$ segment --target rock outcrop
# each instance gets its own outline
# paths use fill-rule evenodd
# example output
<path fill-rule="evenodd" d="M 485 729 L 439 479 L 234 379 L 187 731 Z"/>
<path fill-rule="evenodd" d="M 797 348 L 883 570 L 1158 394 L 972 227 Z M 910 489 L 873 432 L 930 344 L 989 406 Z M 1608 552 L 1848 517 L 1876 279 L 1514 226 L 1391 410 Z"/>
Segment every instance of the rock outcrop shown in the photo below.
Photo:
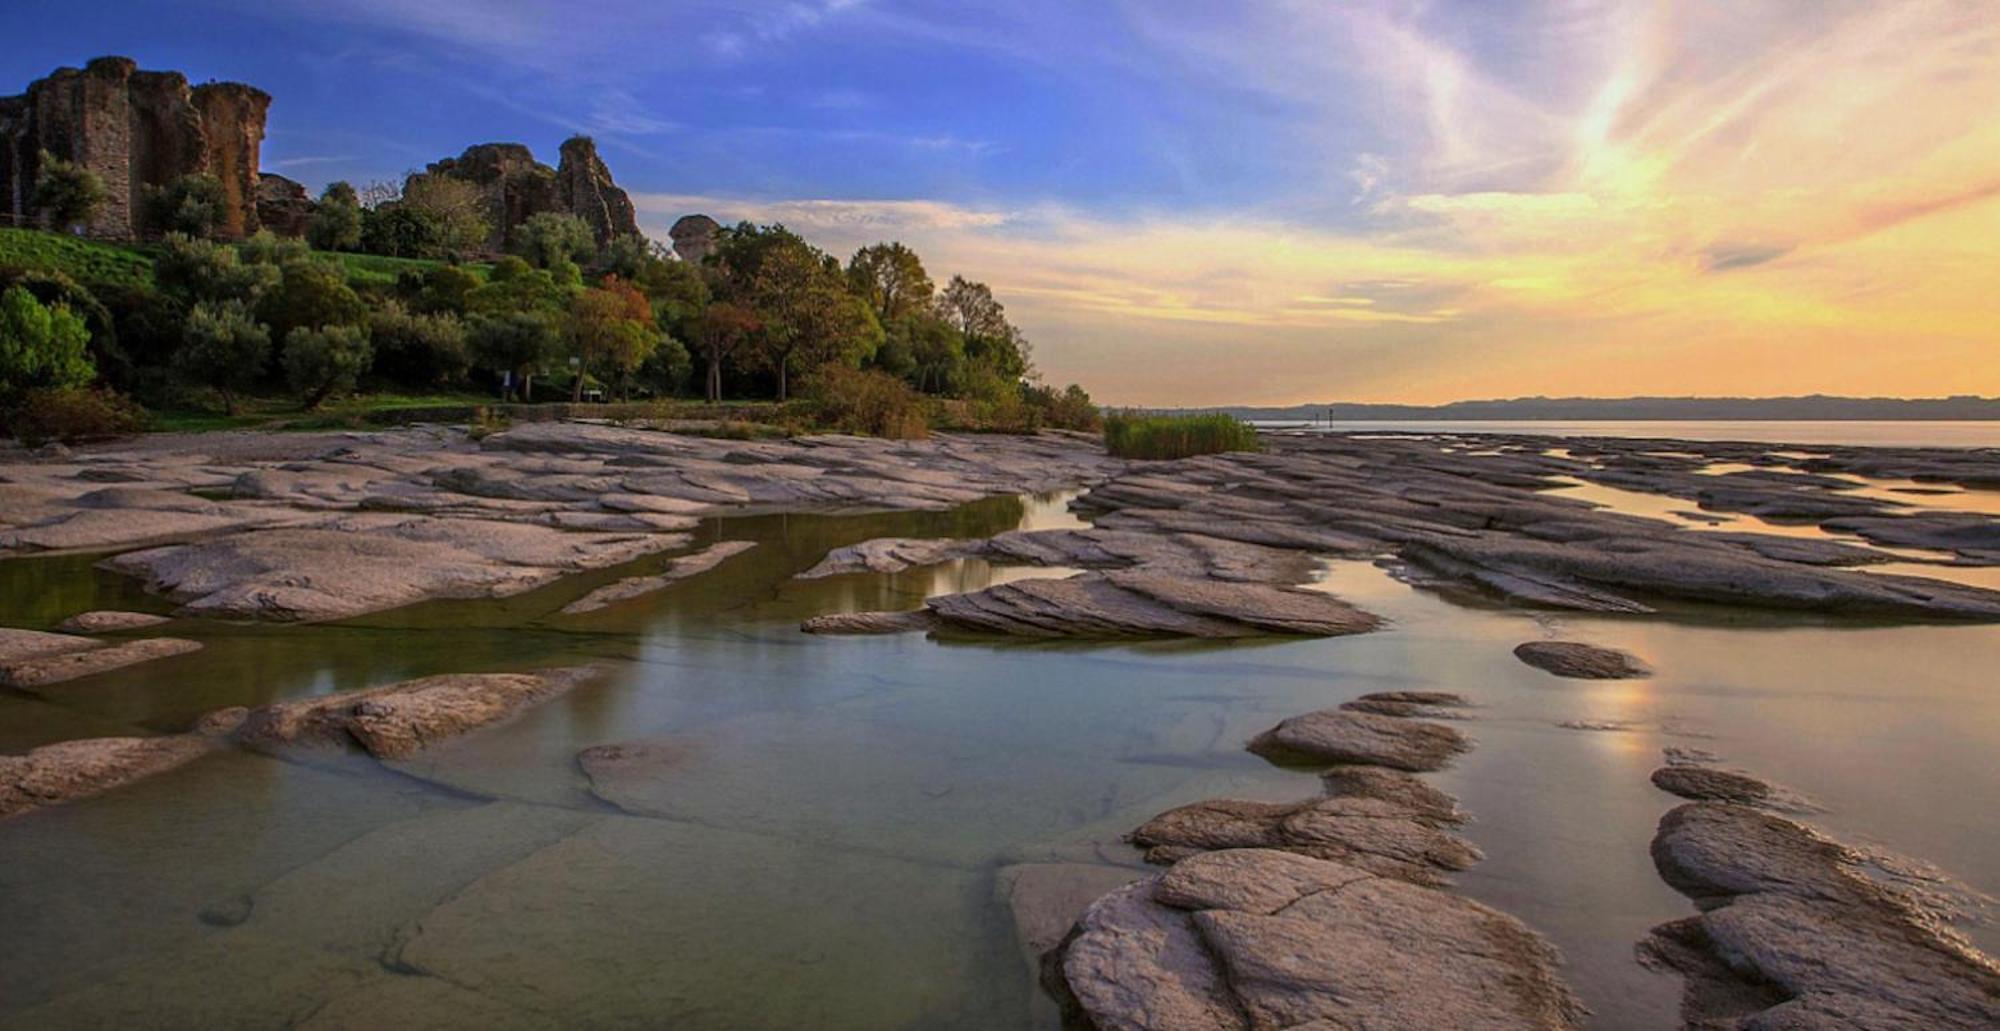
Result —
<path fill-rule="evenodd" d="M 258 229 L 259 157 L 270 96 L 241 83 L 210 83 L 192 87 L 182 73 L 142 71 L 127 57 L 100 57 L 81 69 L 63 68 L 31 84 L 24 95 L 0 101 L 0 207 L 17 222 L 33 221 L 30 200 L 41 151 L 78 163 L 96 173 L 107 188 L 105 202 L 85 229 L 93 234 L 130 237 L 152 231 L 145 212 L 147 192 L 186 174 L 208 174 L 221 184 L 224 201 L 217 233 L 238 238 Z"/>
<path fill-rule="evenodd" d="M 488 143 L 471 146 L 458 156 L 430 164 L 423 174 L 444 176 L 475 184 L 485 195 L 490 232 L 486 246 L 489 251 L 503 251 L 511 241 L 513 230 L 534 215 L 550 212 L 573 214 L 589 224 L 600 245 L 615 236 L 639 234 L 635 210 L 626 192 L 617 186 L 589 137 L 576 136 L 562 144 L 560 166 L 555 169 L 536 160 L 530 148 L 520 143 Z"/>
<path fill-rule="evenodd" d="M 261 750 L 288 747 L 359 747 L 381 760 L 405 759 L 438 743 L 502 721 L 598 676 L 598 671 L 588 666 L 515 673 L 437 675 L 355 692 L 285 701 L 250 710 L 234 733 L 238 742 Z"/>
<path fill-rule="evenodd" d="M 263 171 L 258 178 L 255 197 L 255 207 L 259 226 L 281 236 L 297 238 L 304 236 L 317 206 L 301 183 L 284 176 Z"/>
<path fill-rule="evenodd" d="M 1415 772 L 1438 770 L 1469 744 L 1457 729 L 1441 724 L 1331 708 L 1288 718 L 1250 741 L 1249 751 L 1276 763 L 1309 765 L 1368 764 Z"/>
<path fill-rule="evenodd" d="M 0 819 L 85 798 L 184 765 L 216 749 L 217 740 L 199 733 L 168 736 L 103 738 L 59 742 L 39 747 L 23 755 L 0 755 Z"/>
<path fill-rule="evenodd" d="M 1555 641 L 1526 642 L 1514 648 L 1514 654 L 1522 662 L 1557 676 L 1576 679 L 1627 679 L 1649 677 L 1653 671 L 1647 664 L 1626 652 L 1577 642 Z"/>
<path fill-rule="evenodd" d="M 598 154 L 593 140 L 586 136 L 573 136 L 561 145 L 556 177 L 558 194 L 568 210 L 589 225 L 600 245 L 616 237 L 639 234 L 635 209 L 627 193 L 613 182 L 611 173 Z"/>
<path fill-rule="evenodd" d="M 670 229 L 670 237 L 674 251 L 682 260 L 698 265 L 715 251 L 722 228 L 716 220 L 704 214 L 692 214 L 679 218 Z"/>

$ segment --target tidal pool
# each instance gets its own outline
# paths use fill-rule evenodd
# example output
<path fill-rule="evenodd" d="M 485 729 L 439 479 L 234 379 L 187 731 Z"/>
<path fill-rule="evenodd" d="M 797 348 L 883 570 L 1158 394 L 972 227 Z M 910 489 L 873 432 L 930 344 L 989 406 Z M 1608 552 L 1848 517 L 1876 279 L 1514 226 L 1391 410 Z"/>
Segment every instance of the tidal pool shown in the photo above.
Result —
<path fill-rule="evenodd" d="M 359 757 L 285 761 L 227 752 L 123 791 L 0 823 L 0 1026 L 307 1026 L 1029 1027 L 1034 989 L 993 880 L 1006 863 L 1091 856 L 1138 864 L 1119 836 L 1164 808 L 1217 795 L 1294 800 L 1318 790 L 1312 773 L 1276 769 L 1242 751 L 1245 740 L 1281 718 L 1381 689 L 1449 689 L 1475 701 L 1475 748 L 1433 781 L 1461 798 L 1487 860 L 1459 878 L 1459 890 L 1520 916 L 1565 950 L 1569 974 L 1604 1027 L 1672 1026 L 1680 984 L 1638 966 L 1632 946 L 1653 925 L 1694 911 L 1655 875 L 1646 847 L 1670 799 L 1647 782 L 1664 746 L 1699 746 L 1804 794 L 1828 810 L 1810 819 L 1837 835 L 1923 858 L 1976 889 L 2000 893 L 2000 832 L 1986 812 L 2000 785 L 2000 711 L 1985 674 L 2000 664 L 2000 629 L 1958 626 L 1888 627 L 1691 608 L 1643 619 L 1560 616 L 1454 602 L 1407 586 L 1367 561 L 1328 563 L 1322 586 L 1392 620 L 1386 631 L 1350 638 L 1227 644 L 1030 644 L 804 636 L 797 622 L 819 612 L 896 608 L 1007 576 L 1062 574 L 965 562 L 900 574 L 793 581 L 831 548 L 878 536 L 983 536 L 1018 526 L 1065 526 L 1064 497 L 989 500 L 948 513 L 766 516 L 704 523 L 701 540 L 754 539 L 760 546 L 666 592 L 582 618 L 555 613 L 590 588 L 658 565 L 654 558 L 499 602 L 434 604 L 313 628 L 177 622 L 163 631 L 206 641 L 205 651 L 26 694 L 0 694 L 0 751 L 82 736 L 181 730 L 203 711 L 439 673 L 602 660 L 611 678 L 393 769 Z M 0 603 L 11 626 L 45 627 L 84 608 L 167 608 L 83 556 L 0 561 Z M 639 738 L 674 746 L 642 817 L 598 801 L 575 763 L 578 749 Z M 1631 649 L 1660 670 L 1650 681 L 1560 681 L 1512 659 L 1515 643 L 1556 634 Z M 1984 925 L 1965 930 L 1989 950 L 2000 944 Z"/>

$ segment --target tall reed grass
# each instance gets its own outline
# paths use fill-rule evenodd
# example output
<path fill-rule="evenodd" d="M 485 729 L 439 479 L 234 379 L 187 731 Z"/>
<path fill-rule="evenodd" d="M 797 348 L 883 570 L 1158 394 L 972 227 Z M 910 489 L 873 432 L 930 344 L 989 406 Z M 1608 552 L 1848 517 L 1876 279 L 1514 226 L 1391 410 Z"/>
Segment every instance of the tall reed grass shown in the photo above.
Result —
<path fill-rule="evenodd" d="M 1221 413 L 1170 415 L 1134 413 L 1118 413 L 1107 416 L 1103 432 L 1107 450 L 1119 457 L 1160 460 L 1233 451 L 1259 451 L 1261 445 L 1253 428 L 1235 417 Z"/>

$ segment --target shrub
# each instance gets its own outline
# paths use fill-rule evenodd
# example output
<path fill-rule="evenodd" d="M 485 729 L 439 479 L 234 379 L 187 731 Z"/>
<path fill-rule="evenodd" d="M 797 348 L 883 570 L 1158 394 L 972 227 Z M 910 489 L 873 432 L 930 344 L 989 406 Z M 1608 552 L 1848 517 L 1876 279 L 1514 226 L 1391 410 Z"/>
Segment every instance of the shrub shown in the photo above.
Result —
<path fill-rule="evenodd" d="M 1101 412 L 1081 385 L 1072 384 L 1061 391 L 1037 385 L 1026 386 L 1023 391 L 1024 401 L 1038 413 L 1040 424 L 1047 427 L 1091 432 L 1099 429 L 1103 422 Z"/>
<path fill-rule="evenodd" d="M 542 212 L 529 217 L 512 231 L 510 250 L 536 267 L 554 269 L 563 261 L 578 264 L 591 261 L 596 255 L 597 249 L 594 233 L 586 222 L 574 215 L 557 212 Z"/>
<path fill-rule="evenodd" d="M 836 361 L 822 366 L 808 383 L 810 396 L 817 402 L 822 420 L 841 431 L 897 439 L 921 439 L 929 434 L 922 397 L 901 379 L 877 370 L 858 370 Z"/>
<path fill-rule="evenodd" d="M 239 300 L 252 303 L 279 279 L 279 270 L 269 264 L 244 262 L 237 248 L 181 233 L 170 233 L 164 238 L 160 252 L 155 261 L 154 277 L 160 288 L 189 304 L 205 301 Z"/>
<path fill-rule="evenodd" d="M 1253 428 L 1232 416 L 1221 413 L 1174 415 L 1156 415 L 1118 413 L 1104 419 L 1104 437 L 1108 451 L 1120 457 L 1161 460 L 1232 451 L 1259 451 L 1261 446 Z"/>
<path fill-rule="evenodd" d="M 160 231 L 186 234 L 193 237 L 204 238 L 211 236 L 222 218 L 225 200 L 220 181 L 213 176 L 204 174 L 189 174 L 178 177 L 162 187 L 147 188 L 147 205 L 153 226 Z"/>
<path fill-rule="evenodd" d="M 107 193 L 101 178 L 94 172 L 74 162 L 61 160 L 45 150 L 40 152 L 30 207 L 43 215 L 54 228 L 65 230 L 90 221 L 106 200 Z"/>
<path fill-rule="evenodd" d="M 136 432 L 144 427 L 146 417 L 143 409 L 128 399 L 110 390 L 68 387 L 35 390 L 28 393 L 9 419 L 9 431 L 26 446 L 37 446 L 52 440 L 67 443 L 112 437 Z"/>
<path fill-rule="evenodd" d="M 242 301 L 231 301 L 198 304 L 187 317 L 182 345 L 173 358 L 173 369 L 176 379 L 185 387 L 214 389 L 221 397 L 227 414 L 236 415 L 238 393 L 252 387 L 261 376 L 270 354 L 270 334 L 268 328 L 254 320 Z"/>
<path fill-rule="evenodd" d="M 362 210 L 358 195 L 352 185 L 344 181 L 337 181 L 328 185 L 321 195 L 306 230 L 306 238 L 314 248 L 326 251 L 353 251 L 361 245 L 362 233 Z"/>
<path fill-rule="evenodd" d="M 32 391 L 81 388 L 96 378 L 96 369 L 87 352 L 90 335 L 84 320 L 63 304 L 43 305 L 25 286 L 15 285 L 0 293 L 0 404 L 7 404 Z"/>
<path fill-rule="evenodd" d="M 453 385 L 463 380 L 470 364 L 465 326 L 456 316 L 448 314 L 411 314 L 400 302 L 384 302 L 369 318 L 375 373 L 412 387 L 425 388 Z"/>
<path fill-rule="evenodd" d="M 312 257 L 290 259 L 283 264 L 277 283 L 259 296 L 256 305 L 257 317 L 271 327 L 274 338 L 289 340 L 292 330 L 359 323 L 366 314 L 366 307 L 354 290 L 347 285 L 344 271 L 337 263 Z"/>
<path fill-rule="evenodd" d="M 285 338 L 283 361 L 287 381 L 302 398 L 308 409 L 316 408 L 331 394 L 353 390 L 359 376 L 369 368 L 372 352 L 366 328 L 349 325 L 328 325 L 317 329 L 295 328 Z"/>

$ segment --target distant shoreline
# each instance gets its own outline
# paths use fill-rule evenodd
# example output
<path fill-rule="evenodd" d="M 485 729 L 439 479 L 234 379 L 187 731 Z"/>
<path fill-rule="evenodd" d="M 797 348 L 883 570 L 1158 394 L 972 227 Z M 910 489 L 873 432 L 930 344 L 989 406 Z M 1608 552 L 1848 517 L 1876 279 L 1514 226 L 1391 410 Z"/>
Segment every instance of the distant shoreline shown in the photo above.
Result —
<path fill-rule="evenodd" d="M 1221 411 L 1251 421 L 1347 422 L 1390 421 L 1489 422 L 1678 422 L 1703 421 L 1770 422 L 1909 421 L 2000 421 L 2000 398 L 1969 396 L 1921 399 L 1809 396 L 1768 398 L 1637 397 L 1625 398 L 1521 398 L 1467 401 L 1438 405 L 1417 405 L 1338 402 L 1284 406 L 1213 406 L 1180 410 Z"/>

